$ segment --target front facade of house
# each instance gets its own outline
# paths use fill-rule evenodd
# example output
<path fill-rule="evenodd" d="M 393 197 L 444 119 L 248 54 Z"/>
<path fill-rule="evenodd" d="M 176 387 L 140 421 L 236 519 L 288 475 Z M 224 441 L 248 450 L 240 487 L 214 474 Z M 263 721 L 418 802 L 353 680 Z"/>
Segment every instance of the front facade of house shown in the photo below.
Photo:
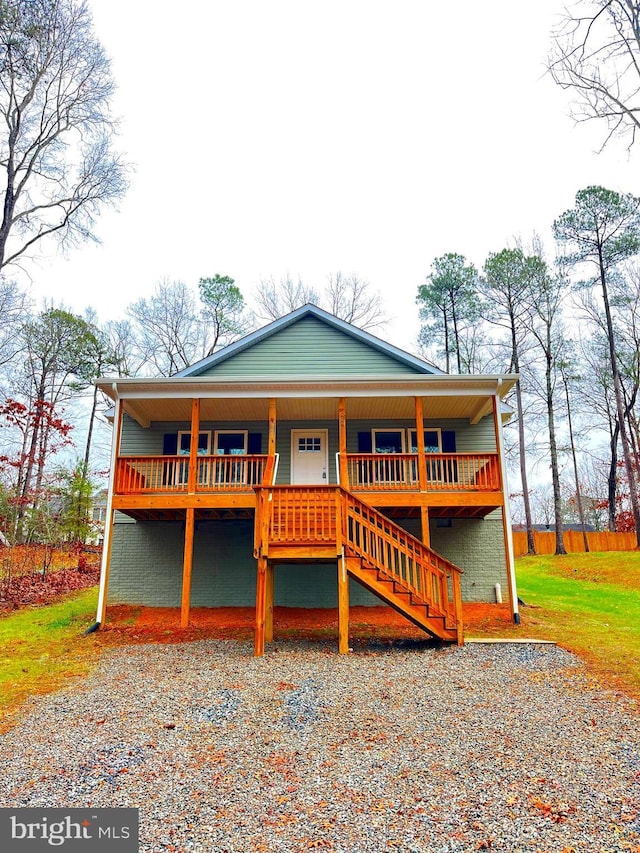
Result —
<path fill-rule="evenodd" d="M 261 654 L 273 631 L 273 606 L 340 608 L 340 650 L 347 649 L 349 604 L 378 605 L 383 600 L 435 637 L 462 641 L 460 601 L 496 601 L 496 583 L 517 611 L 502 445 L 502 399 L 516 379 L 511 376 L 451 376 L 312 306 L 305 306 L 169 379 L 102 379 L 98 384 L 115 402 L 113 449 L 98 622 L 104 622 L 107 602 L 180 607 L 185 626 L 192 606 L 256 606 L 256 653 Z"/>

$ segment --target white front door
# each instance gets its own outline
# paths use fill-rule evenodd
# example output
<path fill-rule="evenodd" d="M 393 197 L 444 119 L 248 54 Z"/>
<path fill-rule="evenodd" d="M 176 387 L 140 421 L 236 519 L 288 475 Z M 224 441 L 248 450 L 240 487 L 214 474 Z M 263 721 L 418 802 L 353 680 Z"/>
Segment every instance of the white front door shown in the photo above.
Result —
<path fill-rule="evenodd" d="M 293 429 L 291 433 L 292 442 L 291 457 L 291 483 L 311 485 L 328 483 L 327 430 L 303 430 Z"/>

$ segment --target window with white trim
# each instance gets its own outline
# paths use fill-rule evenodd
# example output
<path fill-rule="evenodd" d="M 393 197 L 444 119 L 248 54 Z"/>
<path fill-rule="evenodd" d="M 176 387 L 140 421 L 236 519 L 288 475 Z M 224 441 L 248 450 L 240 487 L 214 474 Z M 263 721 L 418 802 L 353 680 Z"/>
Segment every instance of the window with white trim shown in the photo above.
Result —
<path fill-rule="evenodd" d="M 248 444 L 248 430 L 216 430 L 214 436 L 214 455 L 246 455 Z"/>
<path fill-rule="evenodd" d="M 424 429 L 424 435 L 425 453 L 442 453 L 442 437 L 440 428 Z M 418 453 L 417 442 L 417 431 L 413 429 L 408 430 L 409 436 L 409 442 L 410 452 L 414 453 Z"/>
<path fill-rule="evenodd" d="M 388 429 L 384 430 L 380 429 L 372 429 L 372 449 L 374 453 L 383 453 L 387 454 L 404 452 L 405 444 L 405 431 L 402 429 Z"/>
<path fill-rule="evenodd" d="M 191 435 L 191 431 L 179 431 L 178 436 L 177 449 L 178 455 L 188 456 L 190 453 Z M 211 431 L 200 431 L 198 435 L 198 448 L 197 455 L 209 455 L 211 444 Z"/>

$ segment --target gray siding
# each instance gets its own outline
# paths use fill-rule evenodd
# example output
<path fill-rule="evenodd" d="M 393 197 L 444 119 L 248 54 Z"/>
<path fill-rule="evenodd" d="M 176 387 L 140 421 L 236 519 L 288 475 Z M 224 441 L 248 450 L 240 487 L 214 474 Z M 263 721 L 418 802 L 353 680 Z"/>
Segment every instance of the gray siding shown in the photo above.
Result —
<path fill-rule="evenodd" d="M 125 455 L 161 455 L 163 451 L 164 434 L 175 434 L 183 430 L 190 430 L 191 426 L 190 422 L 153 422 L 149 428 L 143 428 L 126 415 L 123 421 L 120 454 Z M 200 425 L 200 430 L 235 430 L 247 430 L 251 433 L 260 433 L 262 437 L 262 452 L 267 453 L 268 422 L 202 421 Z"/>
<path fill-rule="evenodd" d="M 120 452 L 124 455 L 160 455 L 163 451 L 163 438 L 165 433 L 176 433 L 180 430 L 190 430 L 190 422 L 153 422 L 150 428 L 143 428 L 125 414 L 123 421 Z M 438 420 L 432 419 L 424 421 L 425 429 L 438 428 L 456 432 L 456 452 L 492 452 L 496 450 L 495 435 L 492 418 L 486 416 L 476 425 L 471 425 L 467 420 L 459 419 Z M 295 422 L 281 420 L 277 422 L 277 451 L 280 455 L 279 482 L 288 482 L 291 444 L 291 429 L 329 429 L 329 462 L 332 473 L 331 482 L 335 482 L 335 454 L 338 450 L 338 423 L 336 419 L 327 421 L 313 420 Z M 376 420 L 378 421 L 347 419 L 347 451 L 353 453 L 358 452 L 358 433 L 378 429 L 415 429 L 415 420 Z M 266 452 L 268 435 L 268 425 L 266 421 L 259 422 L 203 421 L 199 427 L 203 430 L 247 430 L 252 433 L 262 433 L 262 452 Z"/>
<path fill-rule="evenodd" d="M 436 519 L 430 520 L 430 540 L 432 549 L 462 569 L 461 584 L 463 601 L 495 602 L 495 583 L 501 583 L 503 601 L 508 601 L 508 588 L 501 509 L 483 519 L 452 519 L 452 527 L 438 527 Z M 421 538 L 420 519 L 393 519 L 416 537 Z"/>
<path fill-rule="evenodd" d="M 109 586 L 109 603 L 124 603 L 163 607 L 180 607 L 183 557 L 184 527 L 182 523 L 138 522 L 134 524 L 115 525 Z M 252 555 L 253 522 L 239 520 L 231 522 L 198 522 L 194 543 L 191 606 L 255 606 L 256 563 Z M 296 607 L 337 607 L 337 563 L 298 565 L 294 564 L 278 565 L 275 570 L 274 605 Z M 378 600 L 356 583 L 351 583 L 351 604 L 358 605 L 380 604 Z"/>
<path fill-rule="evenodd" d="M 220 363 L 201 375 L 214 375 L 218 377 L 236 377 L 271 378 L 287 374 L 308 375 L 328 375 L 335 376 L 373 374 L 406 374 L 414 372 L 410 366 L 331 326 L 314 317 L 306 317 Z"/>
<path fill-rule="evenodd" d="M 501 511 L 499 511 L 484 519 L 453 519 L 451 528 L 437 528 L 434 521 L 430 526 L 432 548 L 463 569 L 461 584 L 463 601 L 495 602 L 495 583 L 501 583 L 503 601 L 508 601 L 508 586 Z"/>
<path fill-rule="evenodd" d="M 183 556 L 184 525 L 178 522 L 138 522 L 133 524 L 115 524 L 109 590 L 109 602 L 176 607 L 180 605 Z M 195 533 L 192 581 L 192 606 L 255 606 L 256 563 L 252 555 L 253 521 L 237 520 L 232 522 L 199 522 Z M 436 551 L 463 569 L 462 594 L 465 601 L 495 601 L 495 583 L 502 585 L 503 600 L 507 600 L 508 590 L 501 519 L 454 519 L 451 528 L 438 528 L 434 519 L 430 523 L 431 544 Z M 336 563 L 310 564 L 282 564 L 276 567 L 274 604 L 293 607 L 337 607 Z M 380 601 L 356 583 L 351 582 L 351 605 L 378 605 Z M 408 519 L 399 522 L 411 533 L 420 537 L 420 520 Z"/>

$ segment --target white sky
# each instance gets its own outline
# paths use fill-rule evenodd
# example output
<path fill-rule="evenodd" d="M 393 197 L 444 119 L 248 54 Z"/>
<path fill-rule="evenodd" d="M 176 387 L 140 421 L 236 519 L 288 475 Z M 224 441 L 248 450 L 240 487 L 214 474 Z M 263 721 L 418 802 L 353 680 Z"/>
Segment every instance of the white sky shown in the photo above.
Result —
<path fill-rule="evenodd" d="M 565 1 L 459 0 L 455 3 L 411 0 L 326 0 L 316 4 L 299 0 L 182 0 L 91 0 L 97 33 L 111 58 L 119 90 L 115 107 L 122 120 L 121 147 L 136 165 L 129 191 L 118 212 L 104 213 L 97 226 L 102 245 L 73 250 L 68 257 L 30 267 L 34 295 L 81 310 L 92 304 L 103 321 L 123 315 L 126 304 L 152 291 L 154 283 L 165 276 L 195 285 L 201 275 L 230 274 L 247 297 L 261 277 L 293 275 L 321 289 L 331 271 L 356 272 L 378 289 L 395 321 L 384 337 L 411 350 L 419 327 L 414 297 L 435 256 L 455 250 L 481 267 L 489 252 L 500 250 L 518 234 L 526 241 L 537 230 L 552 253 L 549 231 L 553 219 L 572 205 L 576 191 L 593 183 L 640 195 L 640 170 L 621 145 L 596 155 L 605 128 L 594 125 L 575 127 L 568 115 L 568 98 L 544 73 L 550 30 Z"/>

